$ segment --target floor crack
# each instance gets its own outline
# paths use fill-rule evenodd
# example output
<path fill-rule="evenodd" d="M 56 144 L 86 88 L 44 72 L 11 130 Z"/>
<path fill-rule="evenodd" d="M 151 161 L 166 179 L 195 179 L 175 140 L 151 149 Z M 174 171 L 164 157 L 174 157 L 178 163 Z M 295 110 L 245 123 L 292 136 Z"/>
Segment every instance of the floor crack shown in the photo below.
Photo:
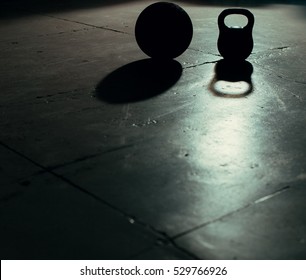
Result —
<path fill-rule="evenodd" d="M 254 52 L 250 53 L 253 55 L 262 54 L 267 54 L 265 53 L 270 52 L 276 50 L 285 50 L 289 48 L 293 47 L 295 46 L 288 46 L 290 45 L 287 46 L 275 47 L 263 50 L 261 50 Z"/>
<path fill-rule="evenodd" d="M 280 75 L 276 70 L 271 70 L 273 69 L 268 68 L 260 63 L 256 61 L 251 62 L 257 65 L 266 71 L 267 71 L 272 74 L 281 79 L 285 80 L 289 82 L 300 84 L 306 84 L 306 82 L 305 81 L 301 81 L 294 79 L 288 78 L 290 77 L 285 77 L 284 75 Z M 303 101 L 300 96 L 297 95 L 292 93 L 293 96 L 297 98 L 301 101 Z"/>
<path fill-rule="evenodd" d="M 217 60 L 213 61 L 205 62 L 197 64 L 184 67 L 182 68 L 185 69 L 196 68 L 196 67 L 208 64 L 213 64 L 218 62 L 220 60 Z"/>
<path fill-rule="evenodd" d="M 218 54 L 210 52 L 206 52 L 200 49 L 194 48 L 189 47 L 188 49 L 195 51 L 196 51 L 210 55 L 216 56 L 219 57 L 223 57 L 219 54 Z"/>

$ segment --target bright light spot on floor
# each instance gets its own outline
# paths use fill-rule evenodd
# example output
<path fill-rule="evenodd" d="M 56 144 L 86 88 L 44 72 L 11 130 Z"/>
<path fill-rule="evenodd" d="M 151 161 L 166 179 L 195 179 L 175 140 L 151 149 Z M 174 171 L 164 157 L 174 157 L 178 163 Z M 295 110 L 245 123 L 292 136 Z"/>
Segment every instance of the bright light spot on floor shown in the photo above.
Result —
<path fill-rule="evenodd" d="M 247 94 L 251 89 L 251 85 L 247 82 L 243 81 L 235 82 L 231 82 L 220 80 L 214 84 L 214 91 L 220 94 L 225 95 L 238 95 L 236 96 Z"/>
<path fill-rule="evenodd" d="M 243 133 L 246 120 L 239 115 L 237 116 L 232 116 L 219 121 L 218 125 L 218 129 L 214 131 L 214 136 L 217 141 L 217 144 L 215 152 L 219 159 L 227 159 L 230 161 L 236 161 L 240 157 L 245 158 L 244 152 L 245 154 L 246 138 L 244 133 Z"/>

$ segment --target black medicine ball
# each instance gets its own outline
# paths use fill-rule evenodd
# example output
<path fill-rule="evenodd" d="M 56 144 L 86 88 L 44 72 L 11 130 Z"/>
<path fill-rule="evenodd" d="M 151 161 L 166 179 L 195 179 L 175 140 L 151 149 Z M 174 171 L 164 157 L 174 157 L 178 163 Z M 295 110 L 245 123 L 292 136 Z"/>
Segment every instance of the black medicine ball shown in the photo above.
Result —
<path fill-rule="evenodd" d="M 191 20 L 188 14 L 179 6 L 173 3 L 165 2 L 158 2 L 150 5 L 141 12 L 136 22 L 135 29 L 135 34 L 136 40 L 141 50 L 150 57 L 160 59 L 171 59 L 179 56 L 187 49 L 192 39 L 193 33 L 193 28 Z"/>

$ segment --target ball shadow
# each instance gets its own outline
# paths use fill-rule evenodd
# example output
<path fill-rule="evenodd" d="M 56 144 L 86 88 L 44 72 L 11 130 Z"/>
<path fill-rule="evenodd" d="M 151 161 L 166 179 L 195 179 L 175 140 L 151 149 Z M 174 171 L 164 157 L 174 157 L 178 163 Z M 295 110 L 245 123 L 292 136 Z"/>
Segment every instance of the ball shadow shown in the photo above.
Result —
<path fill-rule="evenodd" d="M 253 72 L 253 67 L 251 63 L 245 60 L 241 61 L 238 61 L 222 59 L 216 63 L 214 71 L 215 71 L 215 74 L 209 85 L 210 91 L 216 96 L 222 97 L 235 98 L 244 97 L 252 93 L 253 87 L 251 76 Z M 221 85 L 217 84 L 221 82 Z"/>
<path fill-rule="evenodd" d="M 119 68 L 100 81 L 96 87 L 95 96 L 101 100 L 110 103 L 125 103 L 136 102 L 148 99 L 163 93 L 173 86 L 179 79 L 182 73 L 182 67 L 180 63 L 174 60 L 163 60 L 145 59 L 130 63 Z"/>

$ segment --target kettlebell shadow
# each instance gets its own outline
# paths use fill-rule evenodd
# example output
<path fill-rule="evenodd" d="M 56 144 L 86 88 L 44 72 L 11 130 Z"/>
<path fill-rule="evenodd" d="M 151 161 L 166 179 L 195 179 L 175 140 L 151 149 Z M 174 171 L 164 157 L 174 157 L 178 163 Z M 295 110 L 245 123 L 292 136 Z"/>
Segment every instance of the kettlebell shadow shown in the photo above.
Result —
<path fill-rule="evenodd" d="M 251 76 L 253 72 L 253 67 L 251 63 L 245 60 L 238 61 L 236 60 L 230 60 L 222 59 L 217 62 L 214 69 L 215 74 L 209 85 L 209 89 L 215 96 L 231 98 L 238 98 L 247 96 L 253 92 L 253 85 L 252 81 Z"/>
<path fill-rule="evenodd" d="M 182 74 L 182 67 L 180 63 L 175 60 L 169 60 L 144 59 L 130 63 L 119 68 L 108 75 L 97 84 L 95 92 L 95 96 L 102 101 L 109 103 L 125 103 L 136 102 L 148 99 L 163 93 L 173 86 L 178 81 Z"/>

